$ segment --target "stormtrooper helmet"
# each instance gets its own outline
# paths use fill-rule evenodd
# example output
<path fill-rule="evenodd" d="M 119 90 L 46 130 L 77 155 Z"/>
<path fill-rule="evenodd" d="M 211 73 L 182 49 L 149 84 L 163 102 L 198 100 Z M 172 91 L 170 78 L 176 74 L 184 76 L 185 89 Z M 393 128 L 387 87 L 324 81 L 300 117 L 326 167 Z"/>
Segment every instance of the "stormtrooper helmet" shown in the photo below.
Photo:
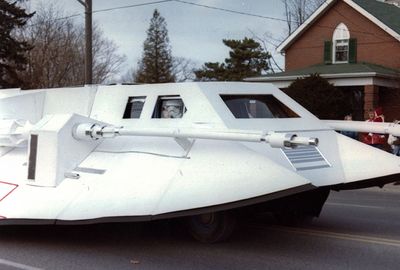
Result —
<path fill-rule="evenodd" d="M 163 100 L 162 111 L 162 117 L 165 118 L 182 118 L 183 112 L 183 104 L 182 100 L 165 100 L 164 102 Z"/>

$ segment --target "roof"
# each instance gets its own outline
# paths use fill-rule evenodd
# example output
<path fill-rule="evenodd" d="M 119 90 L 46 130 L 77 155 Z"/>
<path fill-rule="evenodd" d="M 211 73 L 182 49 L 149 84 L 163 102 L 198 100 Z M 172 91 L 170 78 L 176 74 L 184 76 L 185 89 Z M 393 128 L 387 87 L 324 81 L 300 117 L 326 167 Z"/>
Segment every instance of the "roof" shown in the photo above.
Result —
<path fill-rule="evenodd" d="M 352 0 L 354 2 L 389 27 L 399 35 L 400 35 L 400 8 L 394 5 L 381 2 L 374 0 Z"/>
<path fill-rule="evenodd" d="M 360 76 L 376 76 L 381 77 L 392 78 L 400 76 L 400 70 L 393 69 L 374 64 L 368 63 L 357 63 L 353 64 L 348 63 L 346 64 L 337 64 L 329 65 L 323 64 L 315 65 L 300 69 L 284 72 L 274 74 L 270 74 L 258 77 L 249 78 L 245 81 L 271 81 L 275 80 L 301 77 L 317 73 L 325 76 L 322 77 L 340 77 L 353 76 L 351 77 Z"/>
<path fill-rule="evenodd" d="M 381 2 L 374 0 L 340 0 L 346 3 L 378 26 L 400 42 L 400 8 L 394 5 Z M 288 47 L 318 19 L 326 13 L 338 0 L 327 0 L 299 27 L 286 39 L 281 43 L 277 49 L 278 51 L 283 52 Z"/>

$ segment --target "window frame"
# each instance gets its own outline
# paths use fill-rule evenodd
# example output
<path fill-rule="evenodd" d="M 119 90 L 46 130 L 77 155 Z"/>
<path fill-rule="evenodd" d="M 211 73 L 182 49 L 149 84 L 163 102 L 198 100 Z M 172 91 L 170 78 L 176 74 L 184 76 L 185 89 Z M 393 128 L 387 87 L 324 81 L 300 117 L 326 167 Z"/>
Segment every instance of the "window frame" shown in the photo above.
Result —
<path fill-rule="evenodd" d="M 296 119 L 302 118 L 300 114 L 299 114 L 289 106 L 281 101 L 279 98 L 272 94 L 224 94 L 219 95 L 225 107 L 232 117 L 237 120 L 252 120 L 250 119 L 259 120 Z M 239 101 L 240 99 L 244 100 L 248 99 L 250 107 L 253 100 L 263 103 L 267 109 L 273 117 L 259 117 L 251 115 L 251 109 L 247 105 L 243 103 L 246 113 L 248 117 L 243 117 L 243 115 L 238 115 L 238 111 L 233 111 L 228 103 L 233 100 L 235 96 Z M 278 115 L 282 113 L 286 115 L 282 117 Z M 242 110 L 240 113 L 243 113 L 243 107 Z M 269 102 L 263 102 L 267 100 Z M 274 108 L 273 106 L 279 106 Z M 256 110 L 258 108 L 253 108 Z"/>
<path fill-rule="evenodd" d="M 147 96 L 129 96 L 127 101 L 126 104 L 123 116 L 122 115 L 122 119 L 140 119 L 142 115 L 144 107 L 146 102 Z M 138 117 L 132 117 L 132 113 L 133 105 L 135 99 L 139 101 L 139 100 L 143 100 L 141 109 L 139 114 Z"/>
<path fill-rule="evenodd" d="M 187 108 L 183 99 L 181 95 L 177 94 L 179 95 L 161 95 L 157 96 L 156 103 L 155 101 L 153 112 L 151 118 L 152 119 L 162 119 L 164 120 L 169 119 L 173 119 L 177 120 L 178 119 L 182 119 L 185 117 L 187 110 Z M 166 100 L 180 100 L 182 103 L 182 117 L 176 118 L 165 118 L 161 117 L 162 112 L 161 111 L 162 102 Z"/>
<path fill-rule="evenodd" d="M 350 61 L 350 33 L 347 27 L 344 23 L 340 23 L 335 29 L 332 38 L 332 63 L 334 64 L 349 63 Z M 346 60 L 339 60 L 338 62 L 337 58 L 338 48 L 339 46 L 343 47 L 347 47 L 347 50 L 343 50 L 342 52 L 346 52 Z M 344 43 L 340 45 L 337 44 L 340 43 Z"/>
<path fill-rule="evenodd" d="M 333 62 L 336 63 L 349 63 L 349 39 L 342 39 L 340 40 L 335 40 L 334 42 L 333 51 L 334 49 Z M 339 52 L 345 52 L 345 54 L 346 60 L 336 60 L 338 59 L 337 54 Z M 338 47 L 340 46 L 341 47 L 346 47 L 347 49 L 338 51 Z M 338 45 L 339 42 L 343 44 Z"/>

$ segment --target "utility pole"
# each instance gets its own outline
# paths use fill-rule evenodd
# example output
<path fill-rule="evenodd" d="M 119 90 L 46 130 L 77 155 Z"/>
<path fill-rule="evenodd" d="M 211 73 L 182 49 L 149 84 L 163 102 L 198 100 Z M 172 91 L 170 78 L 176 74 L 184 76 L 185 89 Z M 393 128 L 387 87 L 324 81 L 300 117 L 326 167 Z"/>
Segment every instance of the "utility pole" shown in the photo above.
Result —
<path fill-rule="evenodd" d="M 93 62 L 92 53 L 92 0 L 76 0 L 80 3 L 85 7 L 85 84 L 91 84 L 93 83 L 92 66 Z"/>

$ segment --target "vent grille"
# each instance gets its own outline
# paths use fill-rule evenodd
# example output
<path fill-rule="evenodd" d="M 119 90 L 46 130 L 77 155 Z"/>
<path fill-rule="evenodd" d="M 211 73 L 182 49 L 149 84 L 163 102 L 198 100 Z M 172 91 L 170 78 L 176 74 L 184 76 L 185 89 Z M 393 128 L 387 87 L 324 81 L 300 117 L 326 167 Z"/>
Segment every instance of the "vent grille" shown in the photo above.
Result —
<path fill-rule="evenodd" d="M 38 135 L 32 134 L 30 138 L 29 158 L 28 161 L 28 179 L 31 180 L 35 180 L 36 169 L 37 157 Z"/>
<path fill-rule="evenodd" d="M 297 148 L 289 149 L 281 149 L 293 167 L 298 171 L 316 169 L 331 167 L 327 160 L 321 154 L 317 147 L 311 146 L 302 146 Z"/>

